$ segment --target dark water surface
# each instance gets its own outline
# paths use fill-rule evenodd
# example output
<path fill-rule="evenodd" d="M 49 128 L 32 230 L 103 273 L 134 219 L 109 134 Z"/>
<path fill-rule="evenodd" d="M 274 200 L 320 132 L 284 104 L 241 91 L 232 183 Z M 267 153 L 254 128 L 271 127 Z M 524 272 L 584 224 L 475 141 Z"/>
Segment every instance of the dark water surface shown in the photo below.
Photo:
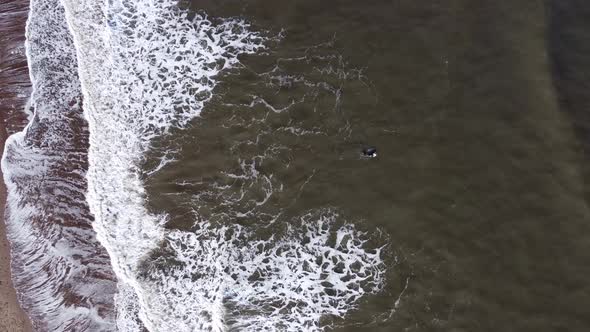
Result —
<path fill-rule="evenodd" d="M 330 320 L 338 331 L 586 331 L 590 329 L 590 215 L 588 193 L 590 137 L 587 89 L 590 65 L 590 6 L 582 1 L 368 1 L 251 1 L 225 0 L 186 3 L 194 10 L 203 10 L 213 17 L 241 16 L 252 22 L 255 29 L 268 31 L 269 36 L 284 35 L 284 39 L 270 42 L 266 54 L 242 57 L 244 67 L 224 77 L 211 102 L 189 130 L 177 131 L 159 141 L 145 168 L 153 167 L 166 150 L 178 160 L 147 179 L 151 209 L 170 213 L 169 228 L 190 229 L 195 222 L 192 211 L 207 220 L 257 225 L 277 219 L 271 226 L 259 228 L 261 238 L 282 230 L 289 221 L 310 211 L 330 209 L 373 236 L 375 245 L 386 243 L 387 282 L 383 292 L 363 298 L 358 309 L 344 319 Z M 364 145 L 376 145 L 379 157 L 369 160 L 360 158 L 359 151 Z"/>

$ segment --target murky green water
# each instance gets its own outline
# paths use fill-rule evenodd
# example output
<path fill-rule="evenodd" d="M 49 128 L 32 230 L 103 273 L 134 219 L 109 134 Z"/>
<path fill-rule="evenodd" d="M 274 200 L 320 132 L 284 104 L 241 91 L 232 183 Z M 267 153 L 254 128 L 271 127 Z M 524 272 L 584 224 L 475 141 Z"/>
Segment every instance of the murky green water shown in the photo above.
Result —
<path fill-rule="evenodd" d="M 158 142 L 150 167 L 165 150 L 179 160 L 147 179 L 151 209 L 170 214 L 169 228 L 191 229 L 195 210 L 203 220 L 254 226 L 262 239 L 281 232 L 291 220 L 312 210 L 331 209 L 374 237 L 374 245 L 387 244 L 387 287 L 379 294 L 366 297 L 344 320 L 334 320 L 337 331 L 584 331 L 590 329 L 590 219 L 585 182 L 588 172 L 587 107 L 587 74 L 590 69 L 590 30 L 584 19 L 584 3 L 573 1 L 552 2 L 532 1 L 344 1 L 235 1 L 193 1 L 190 6 L 214 16 L 242 16 L 273 37 L 283 29 L 284 39 L 270 43 L 266 54 L 241 58 L 245 67 L 225 76 L 208 106 L 188 130 L 178 131 Z M 378 158 L 362 159 L 358 151 L 368 144 L 378 147 Z"/>

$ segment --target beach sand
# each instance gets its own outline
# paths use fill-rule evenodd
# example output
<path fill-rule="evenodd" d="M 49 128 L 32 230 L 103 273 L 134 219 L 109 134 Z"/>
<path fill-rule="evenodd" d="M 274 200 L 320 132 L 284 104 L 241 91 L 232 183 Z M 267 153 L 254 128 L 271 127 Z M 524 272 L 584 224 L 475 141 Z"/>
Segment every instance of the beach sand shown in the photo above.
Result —
<path fill-rule="evenodd" d="M 4 18 L 0 22 L 0 68 L 0 150 L 3 154 L 5 141 L 10 134 L 22 130 L 26 121 L 26 117 L 23 112 L 29 93 L 30 85 L 24 48 L 25 35 L 24 31 L 28 12 L 28 0 L 8 0 L 0 3 L 0 12 Z M 17 299 L 17 295 L 12 283 L 10 267 L 10 246 L 6 236 L 6 226 L 4 216 L 4 211 L 6 203 L 6 189 L 1 171 L 0 172 L 0 332 L 17 332 L 33 330 L 30 320 L 21 307 Z"/>
<path fill-rule="evenodd" d="M 6 237 L 6 226 L 4 220 L 4 207 L 6 203 L 6 188 L 2 179 L 0 182 L 0 203 L 2 208 L 0 210 L 0 218 L 3 222 L 0 222 L 0 331 L 20 332 L 33 331 L 30 321 L 28 317 L 21 308 L 17 299 L 16 292 L 12 284 L 10 273 L 10 249 L 8 241 Z M 0 124 L 0 147 L 2 152 L 4 149 L 4 144 L 7 134 L 3 124 Z M 0 171 L 0 179 L 2 177 Z"/>

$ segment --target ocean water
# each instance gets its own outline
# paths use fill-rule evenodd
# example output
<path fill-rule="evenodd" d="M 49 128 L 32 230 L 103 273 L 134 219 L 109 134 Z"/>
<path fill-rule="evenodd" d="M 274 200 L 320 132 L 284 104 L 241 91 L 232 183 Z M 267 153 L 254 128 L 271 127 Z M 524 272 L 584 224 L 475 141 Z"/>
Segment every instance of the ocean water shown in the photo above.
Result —
<path fill-rule="evenodd" d="M 33 321 L 36 329 L 52 331 L 67 330 L 111 330 L 114 325 L 113 297 L 116 290 L 115 280 L 106 251 L 97 241 L 91 225 L 92 219 L 85 200 L 86 182 L 84 178 L 87 167 L 88 131 L 82 113 L 82 99 L 77 72 L 75 50 L 58 1 L 32 1 L 30 7 L 26 36 L 25 53 L 28 63 L 32 91 L 25 109 L 29 122 L 23 130 L 12 135 L 7 139 L 2 161 L 2 169 L 8 192 L 6 221 L 13 254 L 12 260 L 13 280 L 23 307 Z M 29 92 L 22 87 L 20 94 Z M 22 80 L 14 79 L 22 85 Z"/>
<path fill-rule="evenodd" d="M 22 96 L 30 95 L 27 105 L 20 105 L 29 121 L 23 129 L 15 124 L 1 160 L 8 189 L 7 224 L 13 251 L 14 280 L 23 306 L 38 331 L 583 331 L 588 329 L 590 238 L 587 179 L 588 173 L 587 59 L 590 8 L 581 1 L 452 2 L 380 1 L 318 1 L 30 0 L 24 50 L 14 55 L 27 58 L 31 89 L 18 82 L 5 84 Z M 361 149 L 376 146 L 376 158 L 363 157 Z M 27 6 L 15 4 L 15 13 Z"/>

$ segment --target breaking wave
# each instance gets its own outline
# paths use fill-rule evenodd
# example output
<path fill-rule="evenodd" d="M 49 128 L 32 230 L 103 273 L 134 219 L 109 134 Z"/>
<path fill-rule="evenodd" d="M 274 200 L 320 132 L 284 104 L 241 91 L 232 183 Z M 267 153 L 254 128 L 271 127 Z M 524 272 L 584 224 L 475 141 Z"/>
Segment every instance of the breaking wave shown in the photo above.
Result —
<path fill-rule="evenodd" d="M 320 318 L 325 316 L 342 317 L 355 306 L 356 301 L 363 295 L 380 289 L 383 281 L 380 248 L 368 253 L 364 248 L 367 234 L 358 231 L 350 224 L 336 226 L 337 214 L 329 210 L 309 213 L 294 221 L 281 236 L 273 236 L 269 239 L 257 239 L 248 228 L 237 225 L 217 227 L 208 223 L 202 224 L 194 233 L 175 231 L 168 234 L 165 249 L 167 253 L 160 257 L 161 261 L 152 262 L 148 274 L 155 287 L 156 292 L 167 294 L 167 298 L 175 302 L 162 303 L 158 311 L 168 316 L 176 316 L 180 313 L 189 319 L 182 324 L 182 330 L 221 331 L 225 330 L 254 331 L 287 331 L 320 330 Z M 160 326 L 160 331 L 179 327 L 178 321 L 171 320 Z"/>
<path fill-rule="evenodd" d="M 8 190 L 7 207 L 7 226 L 12 248 L 13 278 L 23 306 L 31 318 L 36 329 L 56 331 L 108 331 L 113 329 L 115 319 L 113 300 L 116 289 L 114 275 L 106 252 L 97 241 L 91 225 L 92 219 L 85 198 L 86 189 L 85 172 L 87 165 L 88 131 L 82 114 L 82 101 L 74 48 L 63 14 L 63 9 L 57 0 L 32 0 L 26 31 L 26 47 L 32 91 L 27 112 L 33 115 L 24 130 L 14 134 L 7 140 L 2 161 L 2 169 Z"/>
<path fill-rule="evenodd" d="M 150 174 L 141 167 L 154 139 L 168 134 L 172 128 L 185 128 L 211 98 L 220 73 L 239 67 L 238 55 L 262 51 L 268 38 L 240 19 L 211 19 L 202 13 L 190 16 L 172 0 L 129 1 L 125 0 L 32 0 L 28 31 L 28 54 L 34 91 L 30 101 L 35 116 L 24 131 L 9 138 L 2 166 L 8 183 L 11 239 L 17 251 L 17 285 L 26 299 L 26 310 L 49 330 L 66 330 L 74 326 L 84 326 L 79 330 L 162 331 L 222 331 L 233 328 L 242 331 L 286 331 L 321 330 L 323 316 L 342 317 L 357 306 L 360 296 L 381 290 L 384 282 L 381 249 L 367 249 L 368 234 L 358 231 L 328 208 L 293 218 L 286 229 L 269 238 L 259 238 L 251 226 L 195 218 L 195 226 L 189 230 L 164 228 L 170 216 L 148 212 L 143 179 Z M 265 204 L 272 193 L 272 187 L 257 205 Z M 152 173 L 162 168 L 170 159 L 165 159 Z"/>

